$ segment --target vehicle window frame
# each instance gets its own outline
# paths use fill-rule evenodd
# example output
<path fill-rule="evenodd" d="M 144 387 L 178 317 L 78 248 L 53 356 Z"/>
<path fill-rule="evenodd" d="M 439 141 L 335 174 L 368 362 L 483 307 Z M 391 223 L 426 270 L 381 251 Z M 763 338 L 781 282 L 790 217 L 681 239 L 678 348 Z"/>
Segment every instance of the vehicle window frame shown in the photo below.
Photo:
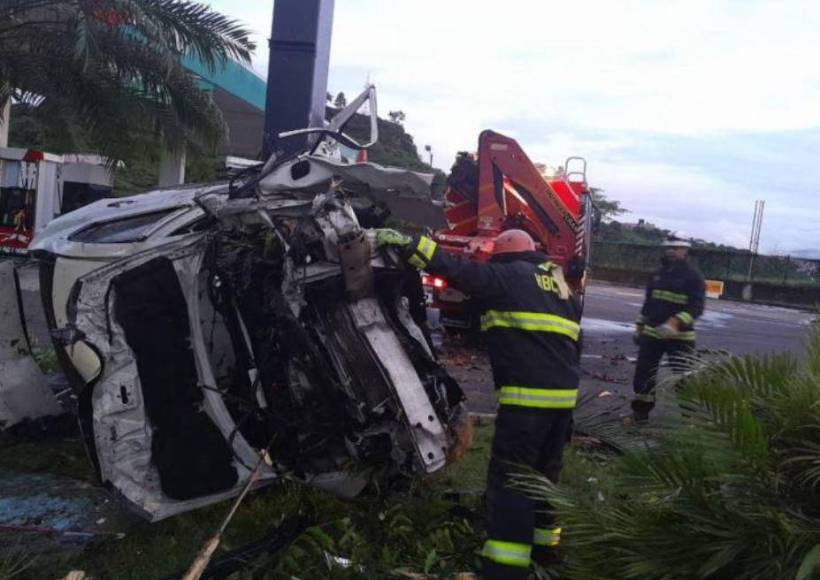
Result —
<path fill-rule="evenodd" d="M 163 228 L 191 209 L 190 206 L 176 206 L 174 207 L 153 209 L 149 211 L 131 213 L 127 215 L 92 223 L 72 233 L 68 238 L 69 242 L 84 244 L 88 244 L 103 245 L 107 246 L 119 244 L 130 244 L 143 242 L 150 238 Z M 123 241 L 115 241 L 81 240 L 76 238 L 91 230 L 130 220 L 136 220 L 153 214 L 161 214 L 156 223 L 146 225 L 147 229 L 136 239 Z"/>

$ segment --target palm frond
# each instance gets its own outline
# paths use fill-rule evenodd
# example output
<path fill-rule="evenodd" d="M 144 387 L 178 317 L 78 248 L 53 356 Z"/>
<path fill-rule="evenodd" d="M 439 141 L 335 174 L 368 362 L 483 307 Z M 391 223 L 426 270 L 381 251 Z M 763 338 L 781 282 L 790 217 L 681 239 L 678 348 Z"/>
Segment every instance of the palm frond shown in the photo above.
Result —
<path fill-rule="evenodd" d="M 213 149 L 227 133 L 226 125 L 210 94 L 202 89 L 197 78 L 181 65 L 180 58 L 186 54 L 194 54 L 211 68 L 229 58 L 247 62 L 254 47 L 247 30 L 237 22 L 216 12 L 203 3 L 179 0 L 5 0 L 0 7 L 0 71 L 0 103 L 16 92 L 24 98 L 23 102 L 38 109 L 41 117 L 56 114 L 62 119 L 70 119 L 84 129 L 88 141 L 109 158 L 122 158 L 132 135 L 149 131 L 160 137 L 170 149 L 178 149 L 185 144 Z"/>
<path fill-rule="evenodd" d="M 800 567 L 796 575 L 795 580 L 811 580 L 817 572 L 820 572 L 820 543 L 812 548 L 806 555 L 802 562 Z"/>
<path fill-rule="evenodd" d="M 674 378 L 675 393 L 683 411 L 683 420 L 650 445 L 634 448 L 621 446 L 623 453 L 615 456 L 602 476 L 568 486 L 554 485 L 540 475 L 521 474 L 515 482 L 524 493 L 551 503 L 564 530 L 562 543 L 568 555 L 566 577 L 573 579 L 718 579 L 759 580 L 778 578 L 810 577 L 816 564 L 817 531 L 820 527 L 820 380 L 811 361 L 800 363 L 792 356 L 688 359 L 685 375 Z M 593 430 L 604 427 L 605 418 L 591 414 Z M 820 349 L 808 357 L 820 356 Z"/>
<path fill-rule="evenodd" d="M 752 355 L 741 357 L 728 356 L 716 362 L 708 362 L 700 368 L 701 372 L 716 381 L 734 385 L 738 388 L 748 392 L 750 396 L 761 397 L 769 397 L 788 388 L 788 383 L 797 371 L 798 365 L 796 358 L 790 352 L 774 355 Z"/>
<path fill-rule="evenodd" d="M 717 384 L 711 380 L 695 379 L 687 384 L 680 394 L 681 405 L 684 410 L 687 422 L 691 425 L 697 425 L 703 428 L 704 434 L 715 438 L 726 437 L 737 451 L 747 460 L 756 464 L 766 463 L 768 456 L 768 439 L 763 426 L 753 412 L 748 398 L 748 394 L 732 385 Z"/>
<path fill-rule="evenodd" d="M 218 13 L 205 4 L 183 0 L 143 0 L 137 3 L 145 19 L 141 19 L 135 24 L 143 30 L 159 37 L 181 54 L 192 52 L 212 69 L 220 62 L 230 57 L 248 63 L 255 47 L 246 28 L 235 20 Z"/>

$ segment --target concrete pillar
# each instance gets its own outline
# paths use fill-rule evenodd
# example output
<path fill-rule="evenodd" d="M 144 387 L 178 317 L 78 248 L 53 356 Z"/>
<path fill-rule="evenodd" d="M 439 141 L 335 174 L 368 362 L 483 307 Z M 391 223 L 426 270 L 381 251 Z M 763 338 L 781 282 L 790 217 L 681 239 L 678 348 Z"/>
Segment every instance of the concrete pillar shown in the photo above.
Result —
<path fill-rule="evenodd" d="M 271 35 L 263 146 L 263 158 L 267 159 L 276 149 L 287 153 L 298 152 L 305 146 L 305 139 L 296 137 L 280 141 L 278 135 L 282 132 L 310 127 L 324 127 L 333 20 L 335 0 L 275 0 Z"/>
<path fill-rule="evenodd" d="M 0 148 L 8 146 L 10 123 L 11 103 L 9 99 L 0 109 Z"/>
<path fill-rule="evenodd" d="M 0 326 L 0 431 L 27 419 L 35 419 L 45 416 L 54 416 L 63 413 L 62 409 L 50 388 L 47 379 L 33 359 L 27 347 L 21 327 L 13 274 L 13 260 L 0 261 L 0 318 L 3 322 Z"/>
<path fill-rule="evenodd" d="M 185 184 L 185 175 L 186 153 L 184 149 L 175 153 L 168 151 L 164 152 L 160 165 L 159 178 L 159 187 L 165 187 Z"/>

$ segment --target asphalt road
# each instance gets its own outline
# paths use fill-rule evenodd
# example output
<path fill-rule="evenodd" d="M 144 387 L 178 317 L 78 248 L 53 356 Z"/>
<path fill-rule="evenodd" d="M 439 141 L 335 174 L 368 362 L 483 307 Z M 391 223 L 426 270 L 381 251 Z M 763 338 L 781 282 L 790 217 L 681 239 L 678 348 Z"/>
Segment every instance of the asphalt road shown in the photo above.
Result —
<path fill-rule="evenodd" d="M 588 289 L 582 326 L 584 330 L 584 353 L 582 357 L 581 394 L 602 395 L 594 406 L 616 418 L 629 414 L 629 404 L 632 394 L 631 386 L 637 349 L 632 340 L 634 324 L 643 302 L 644 292 L 640 289 L 593 282 Z M 815 318 L 814 314 L 802 310 L 708 299 L 704 314 L 696 323 L 698 349 L 741 355 L 754 353 L 767 354 L 790 351 L 799 356 L 802 351 L 802 342 Z M 473 412 L 490 413 L 495 412 L 495 401 L 488 360 L 481 347 L 461 337 L 448 334 L 443 339 L 444 360 L 450 372 L 460 383 L 467 394 L 469 407 Z M 674 412 L 675 404 L 666 396 L 661 396 L 657 416 Z"/>
<path fill-rule="evenodd" d="M 736 355 L 773 353 L 785 351 L 800 352 L 802 341 L 815 315 L 805 311 L 762 305 L 707 299 L 704 315 L 696 323 L 698 347 L 716 350 L 724 350 Z M 616 337 L 622 334 L 629 341 L 645 295 L 640 289 L 607 285 L 595 282 L 588 288 L 583 325 L 587 336 L 606 335 Z"/>

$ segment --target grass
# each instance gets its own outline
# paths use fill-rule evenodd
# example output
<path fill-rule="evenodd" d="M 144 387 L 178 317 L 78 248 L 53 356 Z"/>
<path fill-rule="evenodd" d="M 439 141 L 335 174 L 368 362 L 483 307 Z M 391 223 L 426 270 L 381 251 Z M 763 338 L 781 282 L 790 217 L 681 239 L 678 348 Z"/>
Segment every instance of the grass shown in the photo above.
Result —
<path fill-rule="evenodd" d="M 67 477 L 90 483 L 95 481 L 95 476 L 81 442 L 77 439 L 72 438 L 52 439 L 38 442 L 32 441 L 12 441 L 4 443 L 0 437 L 0 472 L 14 472 L 30 474 L 48 474 Z"/>
<path fill-rule="evenodd" d="M 287 482 L 250 494 L 229 527 L 220 551 L 233 549 L 256 540 L 283 518 L 303 513 L 314 514 L 329 536 L 355 528 L 360 539 L 372 538 L 372 545 L 382 547 L 378 537 L 390 526 L 398 545 L 401 534 L 414 534 L 428 522 L 443 522 L 453 507 L 464 501 L 466 510 L 477 510 L 492 433 L 492 424 L 486 421 L 476 429 L 475 445 L 462 462 L 423 482 L 417 482 L 409 489 L 384 497 L 373 494 L 353 501 L 346 501 L 292 482 Z M 139 522 L 120 540 L 107 540 L 75 553 L 40 555 L 33 564 L 16 574 L 14 579 L 57 578 L 74 569 L 84 570 L 94 578 L 127 579 L 159 578 L 185 569 L 196 555 L 204 540 L 214 532 L 229 506 L 229 501 L 153 524 Z M 81 444 L 72 438 L 39 442 L 21 442 L 4 447 L 0 456 L 0 471 L 7 469 L 22 473 L 49 473 L 91 482 L 94 477 Z M 400 567 L 404 562 L 401 554 L 371 553 L 365 555 Z M 453 499 L 451 491 L 472 491 L 465 500 Z M 283 564 L 275 560 L 261 565 L 273 570 Z M 384 568 L 381 564 L 372 561 L 370 566 Z"/>
<path fill-rule="evenodd" d="M 50 374 L 60 370 L 59 364 L 56 353 L 53 348 L 40 345 L 35 342 L 32 345 L 32 356 L 35 361 L 43 373 Z"/>
<path fill-rule="evenodd" d="M 229 527 L 217 555 L 257 540 L 284 518 L 308 514 L 316 524 L 279 556 L 252 562 L 238 578 L 342 578 L 397 578 L 399 569 L 433 573 L 445 577 L 459 571 L 475 569 L 483 534 L 481 499 L 484 487 L 493 431 L 492 420 L 478 419 L 472 448 L 462 461 L 431 477 L 414 482 L 408 488 L 380 494 L 373 491 L 351 502 L 289 481 L 249 494 Z M 204 542 L 214 532 L 230 504 L 223 503 L 156 523 L 136 522 L 123 539 L 104 540 L 79 551 L 40 555 L 16 575 L 15 579 L 61 578 L 70 570 L 84 570 L 93 578 L 119 580 L 161 578 L 186 569 Z M 0 468 L 29 473 L 51 473 L 88 481 L 94 478 L 80 443 L 71 439 L 35 443 L 27 442 L 6 447 L 0 455 Z M 592 487 L 600 480 L 601 462 L 586 453 L 568 448 L 564 480 Z M 353 560 L 362 568 L 337 566 L 323 557 L 328 552 Z"/>

